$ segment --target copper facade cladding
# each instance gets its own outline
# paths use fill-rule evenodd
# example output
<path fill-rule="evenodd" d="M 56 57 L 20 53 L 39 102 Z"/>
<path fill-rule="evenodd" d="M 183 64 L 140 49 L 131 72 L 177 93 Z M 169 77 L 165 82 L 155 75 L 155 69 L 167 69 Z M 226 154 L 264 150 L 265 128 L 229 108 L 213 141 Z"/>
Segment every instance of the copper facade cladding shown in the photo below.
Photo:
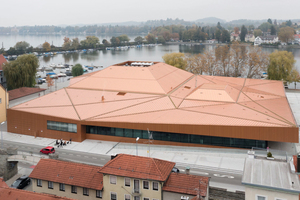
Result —
<path fill-rule="evenodd" d="M 278 81 L 225 77 L 196 75 L 163 63 L 155 63 L 148 67 L 138 67 L 124 66 L 127 62 L 130 66 L 130 61 L 111 66 L 103 70 L 71 79 L 70 86 L 25 103 L 16 106 L 8 110 L 8 130 L 12 132 L 56 138 L 72 136 L 74 140 L 81 141 L 86 138 L 103 139 L 119 141 L 119 137 L 99 136 L 91 136 L 85 132 L 85 125 L 145 130 L 179 133 L 258 140 L 289 142 L 298 142 L 298 128 L 286 97 L 282 82 Z M 47 130 L 47 120 L 77 124 L 77 134 L 73 134 L 59 131 Z M 29 126 L 34 127 L 31 131 Z"/>

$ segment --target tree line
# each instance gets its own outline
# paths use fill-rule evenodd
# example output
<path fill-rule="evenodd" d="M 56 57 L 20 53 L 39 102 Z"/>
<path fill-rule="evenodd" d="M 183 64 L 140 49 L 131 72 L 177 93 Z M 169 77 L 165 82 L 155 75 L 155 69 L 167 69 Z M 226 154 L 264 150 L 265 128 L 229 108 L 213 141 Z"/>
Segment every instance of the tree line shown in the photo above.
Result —
<path fill-rule="evenodd" d="M 220 45 L 212 50 L 207 50 L 203 53 L 197 54 L 170 53 L 163 56 L 163 60 L 168 64 L 186 70 L 195 74 L 202 74 L 214 76 L 241 77 L 254 78 L 258 79 L 262 77 L 263 73 L 267 73 L 270 80 L 282 80 L 290 83 L 293 82 L 299 82 L 300 78 L 299 74 L 294 65 L 295 61 L 292 53 L 285 51 L 275 51 L 271 54 L 262 51 L 260 47 L 247 46 L 239 44 L 238 42 L 235 42 L 231 45 Z"/>

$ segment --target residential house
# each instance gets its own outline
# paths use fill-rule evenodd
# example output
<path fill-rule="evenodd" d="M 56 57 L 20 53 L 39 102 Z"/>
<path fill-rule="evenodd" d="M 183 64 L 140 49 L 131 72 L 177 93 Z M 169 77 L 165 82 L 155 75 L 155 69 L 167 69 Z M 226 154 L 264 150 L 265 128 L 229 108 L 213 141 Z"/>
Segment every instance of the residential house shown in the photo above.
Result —
<path fill-rule="evenodd" d="M 6 121 L 6 112 L 7 114 L 6 110 L 9 106 L 9 95 L 5 88 L 0 84 L 0 123 L 4 121 Z"/>
<path fill-rule="evenodd" d="M 230 40 L 231 41 L 240 41 L 240 37 L 239 34 L 233 33 L 231 33 Z"/>
<path fill-rule="evenodd" d="M 260 36 L 256 37 L 254 41 L 254 45 L 268 44 L 272 44 L 277 43 L 279 42 L 278 37 L 279 36 L 273 35 L 269 35 L 265 36 Z"/>
<path fill-rule="evenodd" d="M 294 166 L 292 162 L 287 162 L 287 160 L 278 160 L 280 159 L 269 160 L 265 157 L 259 157 L 254 155 L 253 151 L 251 156 L 245 159 L 244 170 L 242 179 L 242 183 L 245 187 L 245 200 L 299 200 L 300 186 L 298 176 L 294 171 Z"/>
<path fill-rule="evenodd" d="M 0 199 L 3 200 L 15 200 L 19 199 L 26 200 L 66 200 L 71 200 L 73 199 L 63 197 L 59 197 L 55 195 L 44 194 L 23 190 L 11 188 L 4 182 L 2 178 L 0 178 Z"/>
<path fill-rule="evenodd" d="M 86 200 L 101 199 L 102 197 L 103 182 L 103 178 L 102 173 L 97 172 L 101 169 L 101 167 L 70 162 L 48 159 L 41 159 L 32 172 L 29 177 L 32 179 L 32 188 L 34 192 L 50 194 L 54 194 L 60 196 L 69 198 Z"/>
<path fill-rule="evenodd" d="M 211 44 L 218 43 L 218 40 L 214 39 L 209 39 L 211 40 L 207 40 L 206 42 Z"/>
<path fill-rule="evenodd" d="M 294 37 L 294 41 L 299 44 L 300 44 L 300 34 L 295 34 Z"/>
<path fill-rule="evenodd" d="M 9 95 L 9 106 L 12 107 L 17 105 L 39 97 L 45 95 L 45 91 L 46 89 L 37 88 L 33 87 L 22 87 L 20 88 L 19 88 L 8 91 Z"/>
<path fill-rule="evenodd" d="M 133 155 L 119 154 L 114 158 L 104 165 L 102 169 L 98 172 L 103 173 L 103 184 L 105 188 L 103 195 L 104 200 L 161 200 L 163 199 L 162 193 L 162 189 L 164 184 L 167 180 L 172 171 L 172 170 L 176 163 L 148 157 L 134 156 Z"/>
<path fill-rule="evenodd" d="M 0 54 L 0 84 L 5 88 L 7 88 L 6 81 L 6 79 L 3 72 L 3 64 L 7 63 L 7 61 L 4 57 L 3 54 Z"/>
<path fill-rule="evenodd" d="M 245 42 L 254 42 L 255 40 L 255 36 L 252 34 L 246 34 L 245 37 Z"/>
<path fill-rule="evenodd" d="M 180 200 L 184 199 L 189 200 L 193 199 L 196 195 L 196 197 L 200 196 L 202 200 L 208 200 L 209 189 L 208 185 L 209 181 L 209 177 L 205 177 L 186 174 L 178 173 L 171 173 L 171 174 L 166 182 L 163 187 L 163 200 Z"/>

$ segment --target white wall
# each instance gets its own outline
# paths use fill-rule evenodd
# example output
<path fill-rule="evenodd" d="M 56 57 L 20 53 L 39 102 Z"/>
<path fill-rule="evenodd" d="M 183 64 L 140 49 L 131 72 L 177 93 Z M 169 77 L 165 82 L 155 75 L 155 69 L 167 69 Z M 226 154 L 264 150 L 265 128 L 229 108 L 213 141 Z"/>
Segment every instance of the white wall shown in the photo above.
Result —
<path fill-rule="evenodd" d="M 268 197 L 265 199 L 268 200 L 277 200 L 274 198 L 277 198 L 285 200 L 299 200 L 299 194 L 295 193 L 286 193 L 282 191 L 282 193 L 280 190 L 262 189 L 254 187 L 246 186 L 245 189 L 245 200 L 256 200 L 257 197 L 255 196 L 259 195 Z"/>

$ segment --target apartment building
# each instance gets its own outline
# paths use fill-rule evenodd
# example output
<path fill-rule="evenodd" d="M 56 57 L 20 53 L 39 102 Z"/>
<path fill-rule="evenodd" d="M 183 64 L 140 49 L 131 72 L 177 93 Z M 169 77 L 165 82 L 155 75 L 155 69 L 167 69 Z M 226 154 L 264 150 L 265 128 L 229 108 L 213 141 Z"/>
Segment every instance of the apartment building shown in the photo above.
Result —
<path fill-rule="evenodd" d="M 41 159 L 32 172 L 29 177 L 32 179 L 32 187 L 34 192 L 50 194 L 54 194 L 59 196 L 64 197 L 75 199 L 89 200 L 100 199 L 102 198 L 103 181 L 102 177 L 102 173 L 98 173 L 101 167 L 70 162 L 48 159 Z"/>

